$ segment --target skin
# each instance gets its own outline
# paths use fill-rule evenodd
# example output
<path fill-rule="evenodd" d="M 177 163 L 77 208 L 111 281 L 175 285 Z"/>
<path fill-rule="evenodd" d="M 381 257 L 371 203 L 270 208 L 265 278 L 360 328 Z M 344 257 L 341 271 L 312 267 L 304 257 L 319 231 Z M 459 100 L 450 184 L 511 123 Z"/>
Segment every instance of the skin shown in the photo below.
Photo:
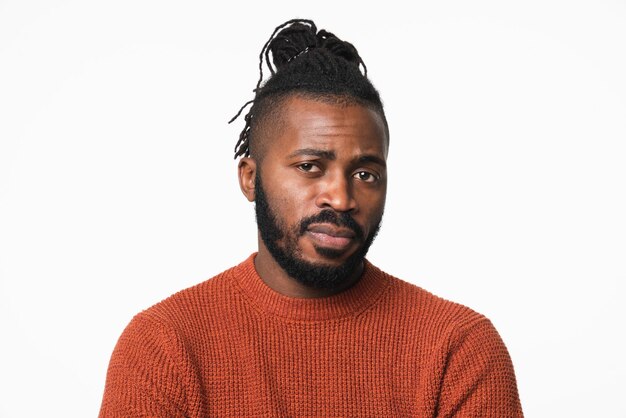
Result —
<path fill-rule="evenodd" d="M 306 217 L 314 215 L 325 209 L 349 213 L 363 230 L 365 236 L 369 235 L 380 222 L 384 209 L 387 186 L 386 162 L 388 151 L 388 143 L 383 120 L 378 112 L 358 104 L 333 104 L 298 96 L 287 97 L 282 107 L 280 128 L 266 130 L 271 138 L 262 138 L 264 151 L 262 161 L 247 157 L 240 160 L 238 170 L 240 187 L 245 197 L 251 202 L 255 200 L 255 177 L 259 169 L 265 193 L 274 213 L 282 224 L 290 228 Z M 299 255 L 308 262 L 337 266 L 361 247 L 362 242 L 349 236 L 349 232 L 330 224 L 313 224 L 297 241 Z M 363 270 L 363 263 L 336 289 L 314 289 L 298 283 L 279 266 L 259 236 L 255 267 L 262 280 L 272 289 L 287 296 L 308 298 L 328 296 L 343 291 L 359 280 Z M 317 252 L 316 247 L 335 250 L 335 256 L 327 257 Z"/>

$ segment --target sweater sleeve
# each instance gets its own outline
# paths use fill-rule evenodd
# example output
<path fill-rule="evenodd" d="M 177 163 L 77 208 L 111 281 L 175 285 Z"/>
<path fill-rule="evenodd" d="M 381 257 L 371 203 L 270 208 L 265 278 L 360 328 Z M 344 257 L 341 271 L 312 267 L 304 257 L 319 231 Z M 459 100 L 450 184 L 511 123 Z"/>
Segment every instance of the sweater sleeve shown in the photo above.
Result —
<path fill-rule="evenodd" d="M 523 414 L 519 398 L 513 366 L 507 349 L 496 329 L 487 318 L 483 317 L 469 326 L 458 329 L 452 341 L 443 379 L 437 417 L 522 418 Z"/>
<path fill-rule="evenodd" d="M 103 399 L 99 416 L 101 418 L 134 417 L 186 417 L 185 408 L 186 398 L 184 373 L 181 373 L 181 357 L 178 352 L 174 333 L 139 313 L 128 325 L 117 342 L 109 364 Z"/>

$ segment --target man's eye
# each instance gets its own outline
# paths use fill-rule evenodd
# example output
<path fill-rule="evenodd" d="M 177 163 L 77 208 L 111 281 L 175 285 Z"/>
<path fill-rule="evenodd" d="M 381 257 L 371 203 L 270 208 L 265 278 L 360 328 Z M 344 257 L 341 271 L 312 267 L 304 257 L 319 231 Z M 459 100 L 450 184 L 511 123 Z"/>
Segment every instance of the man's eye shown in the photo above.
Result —
<path fill-rule="evenodd" d="M 299 164 L 298 167 L 301 171 L 308 172 L 315 172 L 319 171 L 319 168 L 315 165 L 311 163 L 301 163 L 303 164 Z"/>
<path fill-rule="evenodd" d="M 366 171 L 360 171 L 356 173 L 355 173 L 354 177 L 360 180 L 368 183 L 372 183 L 379 179 L 378 178 L 378 177 L 371 173 Z"/>

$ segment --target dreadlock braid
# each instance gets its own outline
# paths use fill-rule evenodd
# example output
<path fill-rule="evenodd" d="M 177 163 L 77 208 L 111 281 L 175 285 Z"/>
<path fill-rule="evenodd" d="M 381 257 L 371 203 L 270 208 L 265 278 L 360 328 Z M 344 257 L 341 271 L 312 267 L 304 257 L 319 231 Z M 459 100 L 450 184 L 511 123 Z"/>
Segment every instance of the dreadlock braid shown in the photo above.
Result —
<path fill-rule="evenodd" d="M 278 26 L 263 47 L 259 56 L 259 79 L 254 90 L 256 97 L 243 105 L 229 123 L 237 119 L 248 105 L 252 105 L 249 111 L 244 118 L 245 124 L 235 148 L 235 157 L 250 156 L 250 145 L 260 125 L 271 109 L 275 109 L 287 95 L 296 93 L 322 100 L 333 100 L 337 102 L 354 102 L 371 107 L 378 111 L 383 119 L 388 136 L 388 129 L 382 103 L 378 92 L 367 77 L 367 69 L 356 48 L 350 43 L 340 39 L 330 32 L 323 30 L 318 31 L 313 21 L 304 19 L 292 19 Z M 264 83 L 263 67 L 265 63 L 271 75 Z"/>

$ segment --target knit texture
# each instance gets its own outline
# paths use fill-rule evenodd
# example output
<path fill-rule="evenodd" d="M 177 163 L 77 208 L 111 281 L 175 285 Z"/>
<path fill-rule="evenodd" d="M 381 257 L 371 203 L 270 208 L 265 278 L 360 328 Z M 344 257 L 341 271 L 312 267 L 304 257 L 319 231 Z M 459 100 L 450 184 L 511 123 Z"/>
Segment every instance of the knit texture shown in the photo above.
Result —
<path fill-rule="evenodd" d="M 513 366 L 503 341 L 487 318 L 465 307 L 437 297 L 416 286 L 386 274 L 367 261 L 361 280 L 348 290 L 332 297 L 312 299 L 290 298 L 271 290 L 256 273 L 253 254 L 246 261 L 200 284 L 177 293 L 134 317 L 120 337 L 110 360 L 100 417 L 498 417 L 522 417 Z"/>

